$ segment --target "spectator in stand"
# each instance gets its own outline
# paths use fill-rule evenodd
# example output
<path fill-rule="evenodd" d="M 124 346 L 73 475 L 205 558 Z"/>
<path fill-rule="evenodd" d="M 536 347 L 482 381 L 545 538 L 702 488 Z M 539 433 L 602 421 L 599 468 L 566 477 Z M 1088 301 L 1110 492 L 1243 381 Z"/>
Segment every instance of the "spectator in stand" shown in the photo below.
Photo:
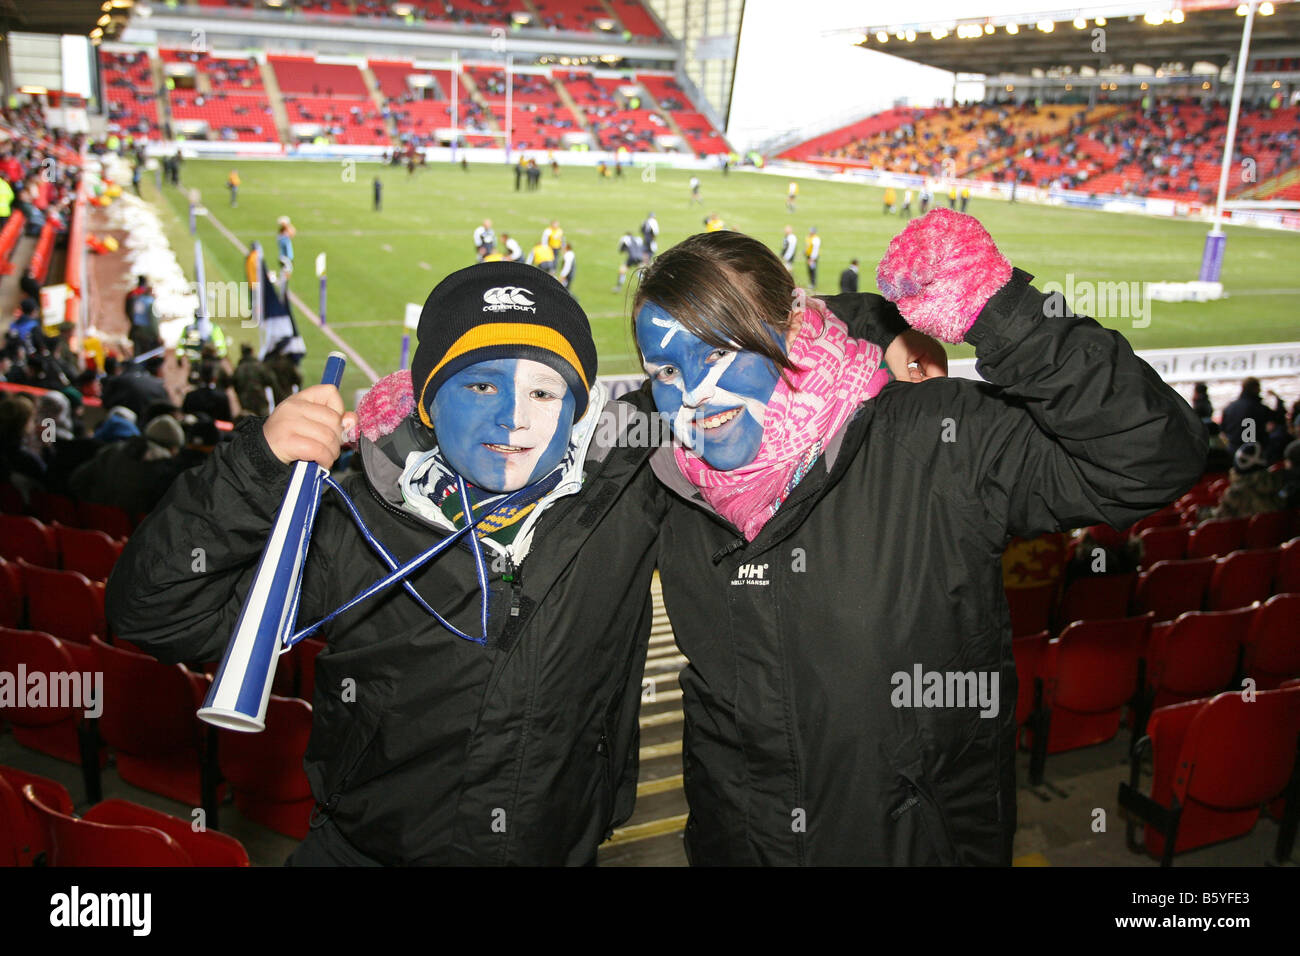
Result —
<path fill-rule="evenodd" d="M 10 217 L 15 196 L 13 188 L 6 179 L 0 177 L 0 225 L 6 222 Z"/>
<path fill-rule="evenodd" d="M 1196 382 L 1194 386 L 1192 405 L 1194 411 L 1203 422 L 1213 418 L 1213 406 L 1209 398 L 1207 382 Z"/>
<path fill-rule="evenodd" d="M 1274 391 L 1269 393 L 1278 401 L 1275 409 L 1269 409 L 1261 399 L 1261 386 L 1258 378 L 1250 377 L 1243 381 L 1241 395 L 1224 408 L 1221 423 L 1229 451 L 1235 453 L 1242 444 L 1259 442 L 1263 440 L 1275 420 L 1284 419 L 1284 408 L 1281 400 Z"/>
<path fill-rule="evenodd" d="M 106 381 L 103 392 L 103 404 L 108 407 L 121 406 L 129 408 L 138 418 L 142 417 L 153 402 L 170 402 L 169 395 L 162 379 L 164 360 L 161 356 L 154 356 L 142 364 L 134 363 L 122 374 Z"/>
<path fill-rule="evenodd" d="M 41 321 L 37 302 L 32 297 L 23 298 L 20 304 L 19 314 L 11 322 L 7 332 L 7 341 L 20 343 L 30 350 L 34 344 L 34 337 L 41 334 Z"/>
<path fill-rule="evenodd" d="M 130 327 L 129 336 L 134 346 L 135 354 L 140 355 L 154 347 L 157 339 L 157 331 L 153 309 L 154 303 L 154 295 L 146 275 L 139 275 L 135 286 L 127 292 L 124 302 L 124 312 Z"/>
<path fill-rule="evenodd" d="M 72 343 L 72 336 L 76 329 L 74 324 L 66 321 L 59 324 L 57 335 L 49 341 L 53 359 L 57 362 L 70 384 L 74 383 L 81 371 L 80 362 Z"/>
<path fill-rule="evenodd" d="M 36 280 L 30 268 L 25 268 L 20 279 L 20 289 L 23 295 L 39 302 L 41 287 L 40 281 Z"/>
<path fill-rule="evenodd" d="M 71 494 L 67 481 L 75 469 L 92 458 L 102 446 L 102 442 L 85 434 L 80 415 L 83 406 L 68 400 L 64 392 L 48 391 L 38 404 L 36 414 L 38 421 L 52 414 L 56 422 L 56 439 L 46 444 L 45 453 L 46 472 L 45 485 L 47 491 L 62 494 Z"/>
<path fill-rule="evenodd" d="M 45 465 L 41 458 L 31 451 L 27 440 L 35 427 L 34 406 L 30 398 L 23 394 L 10 394 L 0 399 L 0 481 L 10 482 L 25 493 L 42 487 L 45 475 Z"/>
<path fill-rule="evenodd" d="M 1286 447 L 1283 459 L 1283 469 L 1281 473 L 1281 487 L 1278 493 L 1281 507 L 1288 509 L 1300 509 L 1300 440 L 1294 440 Z"/>
<path fill-rule="evenodd" d="M 1283 506 L 1279 494 L 1283 484 L 1281 472 L 1270 472 L 1261 446 L 1257 443 L 1244 443 L 1237 448 L 1229 480 L 1229 486 L 1224 492 L 1217 505 L 1206 513 L 1205 518 L 1240 518 L 1278 510 Z"/>
<path fill-rule="evenodd" d="M 282 338 L 273 345 L 266 355 L 264 363 L 273 380 L 273 397 L 277 405 L 296 392 L 302 385 L 302 379 L 292 358 L 283 351 L 289 342 L 289 338 Z"/>
<path fill-rule="evenodd" d="M 120 441 L 139 435 L 136 413 L 124 406 L 113 406 L 109 411 L 104 419 L 94 431 L 93 436 L 96 440 L 105 443 Z"/>
<path fill-rule="evenodd" d="M 225 392 L 217 387 L 217 367 L 213 362 L 205 361 L 198 366 L 199 385 L 187 394 L 182 401 L 181 411 L 190 415 L 204 414 L 214 420 L 232 421 L 230 401 Z"/>
<path fill-rule="evenodd" d="M 274 394 L 277 384 L 275 377 L 257 357 L 252 347 L 245 343 L 240 346 L 241 357 L 233 373 L 233 386 L 239 403 L 243 412 L 265 417 L 269 412 L 268 389 Z"/>
<path fill-rule="evenodd" d="M 90 460 L 73 471 L 69 480 L 69 488 L 77 498 L 94 503 L 119 507 L 132 514 L 150 511 L 164 495 L 179 471 L 175 457 L 186 441 L 181 425 L 171 415 L 161 415 L 148 424 L 144 434 L 105 446 Z"/>

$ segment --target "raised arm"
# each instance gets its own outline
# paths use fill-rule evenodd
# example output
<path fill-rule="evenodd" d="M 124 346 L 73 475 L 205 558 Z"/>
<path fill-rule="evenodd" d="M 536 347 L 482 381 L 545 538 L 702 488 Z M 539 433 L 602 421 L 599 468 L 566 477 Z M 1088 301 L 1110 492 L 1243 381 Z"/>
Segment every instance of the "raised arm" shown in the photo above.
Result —
<path fill-rule="evenodd" d="M 1044 294 L 1029 285 L 1032 275 L 1013 269 L 975 219 L 940 208 L 914 223 L 893 241 L 877 275 L 880 287 L 914 328 L 947 341 L 964 341 L 976 346 L 978 372 L 993 386 L 952 390 L 953 427 L 977 491 L 991 510 L 1004 516 L 1007 532 L 1020 534 L 1101 521 L 1121 528 L 1175 499 L 1195 482 L 1203 470 L 1207 438 L 1192 408 L 1135 354 L 1123 336 L 1087 317 L 1071 314 L 1060 293 Z"/>
<path fill-rule="evenodd" d="M 336 458 L 341 436 L 333 421 L 340 418 L 342 403 L 332 386 L 314 386 L 285 401 L 270 419 L 247 418 L 238 428 L 233 441 L 216 449 L 206 463 L 179 475 L 164 498 L 130 538 L 107 584 L 106 611 L 113 633 L 144 648 L 166 663 L 217 659 L 231 634 L 293 470 L 288 462 L 300 459 L 331 462 Z M 303 616 L 324 605 L 320 585 L 325 573 L 327 555 L 313 551 L 305 567 L 300 611 Z M 337 408 L 321 403 L 321 389 L 331 389 Z"/>

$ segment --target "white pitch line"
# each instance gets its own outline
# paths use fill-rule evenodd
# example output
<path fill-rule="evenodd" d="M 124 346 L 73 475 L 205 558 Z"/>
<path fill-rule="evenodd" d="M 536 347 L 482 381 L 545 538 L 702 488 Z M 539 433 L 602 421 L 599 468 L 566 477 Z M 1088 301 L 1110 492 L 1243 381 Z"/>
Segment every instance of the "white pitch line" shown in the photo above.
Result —
<path fill-rule="evenodd" d="M 291 300 L 300 310 L 307 317 L 342 351 L 349 356 L 350 360 L 366 375 L 372 384 L 378 381 L 379 376 L 360 354 L 327 324 L 322 324 L 318 315 L 308 307 L 292 290 L 289 294 Z M 245 257 L 248 253 L 248 247 L 243 243 L 209 211 L 207 217 L 218 231 Z"/>

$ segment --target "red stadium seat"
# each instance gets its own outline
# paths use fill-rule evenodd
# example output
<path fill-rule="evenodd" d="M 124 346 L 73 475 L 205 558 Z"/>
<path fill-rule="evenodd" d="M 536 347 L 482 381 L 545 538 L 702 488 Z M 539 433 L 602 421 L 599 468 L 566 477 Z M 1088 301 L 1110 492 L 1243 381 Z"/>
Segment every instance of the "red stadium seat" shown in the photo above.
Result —
<path fill-rule="evenodd" d="M 0 670 L 16 675 L 20 666 L 30 675 L 39 672 L 47 675 L 45 687 L 46 697 L 43 706 L 19 706 L 0 708 L 0 713 L 13 728 L 14 739 L 22 745 L 83 767 L 87 743 L 80 732 L 82 715 L 89 707 L 90 701 L 65 699 L 61 693 L 57 702 L 53 698 L 49 674 L 83 674 L 93 671 L 87 659 L 78 660 L 71 651 L 75 645 L 66 644 L 48 633 L 0 628 Z M 85 694 L 85 683 L 79 680 L 76 689 L 64 682 L 56 689 Z M 55 703 L 63 703 L 68 706 L 51 706 Z"/>
<path fill-rule="evenodd" d="M 1210 610 L 1225 610 L 1247 606 L 1257 601 L 1265 600 L 1271 593 L 1272 583 L 1278 561 L 1278 552 L 1274 549 L 1258 551 L 1238 551 L 1218 560 L 1209 586 L 1206 606 Z"/>
<path fill-rule="evenodd" d="M 32 493 L 32 514 L 48 525 L 57 523 L 73 527 L 80 527 L 76 502 L 68 496 L 37 490 Z"/>
<path fill-rule="evenodd" d="M 73 813 L 73 803 L 66 789 L 56 781 L 7 766 L 0 766 L 0 867 L 21 866 L 32 866 L 44 861 L 49 849 L 48 838 L 43 821 L 22 795 L 23 786 L 31 785 L 44 804 L 62 813 L 69 814 Z"/>
<path fill-rule="evenodd" d="M 81 527 L 101 531 L 115 538 L 128 538 L 132 532 L 134 524 L 129 514 L 123 509 L 113 506 L 97 504 L 85 501 L 78 501 L 77 506 Z"/>
<path fill-rule="evenodd" d="M 1075 621 L 1088 620 L 1112 620 L 1127 617 L 1136 578 L 1136 573 L 1088 576 L 1076 578 L 1067 586 L 1056 617 L 1058 628 L 1064 628 Z"/>
<path fill-rule="evenodd" d="M 1135 523 L 1129 530 L 1129 537 L 1141 538 L 1143 532 L 1150 529 L 1168 527 L 1178 527 L 1180 523 L 1180 513 L 1174 505 L 1169 505 Z"/>
<path fill-rule="evenodd" d="M 1013 638 L 1013 651 L 1018 689 L 1017 696 L 1016 719 L 1017 727 L 1024 727 L 1041 704 L 1040 695 L 1036 690 L 1036 682 L 1040 676 L 1040 664 L 1050 638 L 1050 632 L 1044 630 L 1036 634 Z"/>
<path fill-rule="evenodd" d="M 309 781 L 303 769 L 303 760 L 311 730 L 313 708 L 303 700 L 272 695 L 268 707 L 265 732 L 257 733 L 220 731 L 219 758 L 221 773 L 233 790 L 235 804 L 244 816 L 282 834 L 301 840 L 307 835 L 314 802 Z"/>
<path fill-rule="evenodd" d="M 1295 537 L 1280 548 L 1279 561 L 1275 582 L 1275 589 L 1277 593 L 1300 593 L 1300 537 Z"/>
<path fill-rule="evenodd" d="M 1152 613 L 1156 621 L 1173 620 L 1184 612 L 1203 610 L 1206 592 L 1216 567 L 1215 558 L 1205 558 L 1158 562 L 1147 571 L 1139 575 L 1134 601 L 1134 608 L 1137 613 Z"/>
<path fill-rule="evenodd" d="M 203 806 L 208 814 L 208 826 L 217 827 L 214 760 L 205 745 L 206 728 L 195 716 L 207 692 L 207 679 L 178 665 L 167 665 L 136 651 L 108 645 L 97 638 L 91 641 L 96 668 L 104 674 L 104 712 L 98 723 L 100 737 L 116 752 L 118 775 L 127 782 L 193 806 Z"/>
<path fill-rule="evenodd" d="M 1249 518 L 1221 518 L 1207 520 L 1198 525 L 1189 535 L 1187 553 L 1189 559 L 1210 556 L 1224 556 L 1243 547 Z"/>
<path fill-rule="evenodd" d="M 27 502 L 21 491 L 11 483 L 7 482 L 0 482 L 0 514 L 23 516 L 27 514 L 28 510 Z"/>
<path fill-rule="evenodd" d="M 1291 679 L 1300 678 L 1300 593 L 1276 594 L 1257 609 L 1246 639 L 1245 672 L 1249 677 L 1254 678 L 1259 689 L 1273 689 Z"/>
<path fill-rule="evenodd" d="M 1297 742 L 1300 737 L 1300 687 L 1260 692 L 1253 701 L 1245 701 L 1239 692 L 1222 693 L 1209 700 L 1198 700 L 1158 710 L 1152 714 L 1149 735 L 1153 760 L 1153 778 L 1149 798 L 1139 790 L 1140 760 L 1133 759 L 1130 782 L 1120 785 L 1119 802 L 1129 814 L 1129 848 L 1138 849 L 1132 836 L 1137 822 L 1146 822 L 1144 849 L 1167 867 L 1175 854 L 1242 835 L 1254 828 L 1261 806 L 1289 789 L 1294 803 Z M 1279 863 L 1287 859 L 1294 843 L 1296 806 L 1291 806 L 1279 834 L 1274 856 Z"/>
<path fill-rule="evenodd" d="M 32 629 L 46 631 L 61 639 L 87 644 L 92 636 L 105 636 L 107 632 L 104 604 L 104 584 L 90 580 L 76 571 L 57 571 L 20 562 L 24 590 L 27 597 L 28 624 Z"/>
<path fill-rule="evenodd" d="M 325 643 L 311 638 L 306 638 L 297 646 L 300 656 L 298 664 L 299 670 L 299 681 L 296 696 L 310 703 L 314 700 L 315 677 L 315 663 L 317 655 L 326 647 Z"/>
<path fill-rule="evenodd" d="M 1189 530 L 1181 525 L 1148 528 L 1138 535 L 1142 551 L 1141 566 L 1145 571 L 1159 561 L 1170 560 L 1181 560 L 1185 557 Z"/>
<path fill-rule="evenodd" d="M 1006 589 L 1005 593 L 1008 601 L 1013 637 L 1027 636 L 1049 628 L 1051 611 L 1057 592 L 1057 585 L 1053 583 L 1034 587 Z"/>
<path fill-rule="evenodd" d="M 1255 550 L 1273 548 L 1287 540 L 1292 525 L 1292 514 L 1286 510 L 1253 515 L 1249 520 L 1243 545 L 1245 549 Z"/>
<path fill-rule="evenodd" d="M 174 838 L 153 827 L 111 825 L 80 819 L 50 807 L 29 784 L 23 788 L 24 797 L 44 823 L 50 847 L 48 865 L 57 867 L 166 866 L 193 866 L 193 861 Z"/>
<path fill-rule="evenodd" d="M 39 566 L 49 568 L 58 568 L 58 546 L 52 530 L 34 517 L 6 515 L 0 515 L 0 556 L 12 560 L 22 559 Z"/>
<path fill-rule="evenodd" d="M 124 545 L 103 532 L 76 528 L 56 524 L 54 527 L 58 541 L 64 569 L 78 572 L 93 580 L 106 580 Z"/>
<path fill-rule="evenodd" d="M 17 563 L 0 558 L 0 627 L 17 627 L 24 620 L 25 604 L 21 573 Z"/>
<path fill-rule="evenodd" d="M 1194 487 L 1186 493 L 1175 503 L 1175 507 L 1189 505 L 1201 506 L 1217 503 L 1228 480 L 1223 472 L 1205 473 Z"/>
<path fill-rule="evenodd" d="M 1175 622 L 1153 626 L 1146 654 L 1147 713 L 1162 706 L 1213 695 L 1229 689 L 1237 670 L 1240 653 L 1256 609 L 1252 607 L 1225 611 L 1184 613 Z"/>
<path fill-rule="evenodd" d="M 1116 736 L 1124 707 L 1136 702 L 1139 692 L 1139 663 L 1151 624 L 1150 616 L 1109 620 L 1079 621 L 1068 626 L 1061 635 L 1050 642 L 1040 666 L 1044 686 L 1043 699 L 1044 717 L 1032 737 L 1035 756 L 1031 762 L 1031 783 L 1041 783 L 1043 762 L 1046 755 L 1098 744 Z"/>
<path fill-rule="evenodd" d="M 209 829 L 195 831 L 191 821 L 175 817 L 129 801 L 114 799 L 100 802 L 82 814 L 82 821 L 120 827 L 147 827 L 161 831 L 178 843 L 195 866 L 236 867 L 250 865 L 246 850 L 239 841 L 228 835 Z"/>

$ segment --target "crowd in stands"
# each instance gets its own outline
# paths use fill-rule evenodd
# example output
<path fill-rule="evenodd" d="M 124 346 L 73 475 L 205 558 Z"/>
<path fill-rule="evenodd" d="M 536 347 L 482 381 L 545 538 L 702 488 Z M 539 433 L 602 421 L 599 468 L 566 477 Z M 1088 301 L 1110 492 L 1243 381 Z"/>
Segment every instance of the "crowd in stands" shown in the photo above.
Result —
<path fill-rule="evenodd" d="M 976 170 L 1017 149 L 1028 149 L 1054 131 L 1061 132 L 1066 123 L 1075 128 L 1084 121 L 1086 113 L 1071 107 L 1037 107 L 1031 103 L 956 106 L 937 110 L 914 110 L 897 124 L 830 150 L 826 157 L 854 160 L 894 171 L 933 176 L 953 176 Z"/>
<path fill-rule="evenodd" d="M 147 138 L 157 138 L 161 135 L 157 103 L 158 95 L 154 82 L 148 54 L 144 52 L 111 52 L 100 50 L 100 59 L 105 90 L 105 103 L 109 121 L 120 135 Z"/>
<path fill-rule="evenodd" d="M 1227 106 L 1206 101 L 1145 99 L 1139 103 L 1109 103 L 1089 110 L 1077 105 L 981 104 L 926 110 L 890 110 L 878 123 L 862 122 L 863 135 L 844 137 L 828 134 L 786 152 L 790 158 L 846 161 L 898 172 L 937 177 L 968 177 L 1042 188 L 1082 190 L 1103 195 L 1133 195 L 1189 201 L 1212 201 L 1216 189 L 1228 118 Z M 1295 164 L 1300 137 L 1300 109 L 1262 100 L 1242 104 L 1229 195 L 1284 173 Z"/>
<path fill-rule="evenodd" d="M 27 350 L 22 365 L 15 364 L 10 347 L 0 356 L 0 381 L 45 389 L 40 393 L 0 391 L 0 483 L 10 483 L 27 496 L 36 490 L 120 508 L 133 515 L 151 510 L 181 470 L 200 464 L 222 437 L 216 423 L 234 418 L 227 388 L 236 390 L 242 413 L 266 414 L 269 408 L 267 389 L 275 401 L 282 401 L 302 382 L 292 361 L 269 355 L 265 362 L 258 360 L 247 345 L 233 374 L 211 357 L 200 362 L 193 385 L 176 406 L 163 380 L 165 360 L 160 354 L 137 363 L 107 356 L 102 370 L 81 367 L 62 336 Z M 93 429 L 85 423 L 90 398 L 105 412 Z"/>

